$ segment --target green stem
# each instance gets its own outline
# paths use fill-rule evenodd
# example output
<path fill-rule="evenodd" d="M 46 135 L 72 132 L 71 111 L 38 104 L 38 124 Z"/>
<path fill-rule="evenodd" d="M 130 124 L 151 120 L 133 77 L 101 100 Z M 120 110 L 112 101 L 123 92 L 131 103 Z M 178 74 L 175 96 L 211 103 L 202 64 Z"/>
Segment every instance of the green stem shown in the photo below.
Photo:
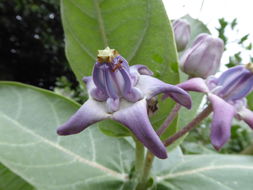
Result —
<path fill-rule="evenodd" d="M 212 111 L 212 107 L 211 105 L 207 105 L 209 106 L 207 107 L 200 113 L 189 123 L 183 128 L 172 136 L 170 137 L 166 140 L 165 139 L 164 145 L 167 146 L 171 145 L 172 144 L 178 139 L 183 136 L 198 125 L 201 121 L 207 117 Z"/>
<path fill-rule="evenodd" d="M 251 155 L 253 155 L 253 144 L 251 144 L 251 145 L 244 149 L 240 154 Z"/>
<path fill-rule="evenodd" d="M 147 189 L 147 183 L 150 176 L 150 173 L 152 166 L 154 158 L 154 156 L 149 150 L 146 155 L 146 157 L 142 173 L 142 176 L 141 176 L 139 184 L 137 186 L 136 190 L 143 190 Z"/>
<path fill-rule="evenodd" d="M 136 139 L 134 139 L 135 141 L 136 146 L 135 155 L 135 172 L 138 179 L 141 175 L 144 162 L 144 147 L 141 142 Z"/>
<path fill-rule="evenodd" d="M 180 104 L 176 104 L 173 108 L 172 110 L 161 126 L 157 131 L 158 136 L 161 136 L 166 130 L 172 122 L 176 117 L 178 113 L 179 109 L 180 111 L 181 106 Z"/>

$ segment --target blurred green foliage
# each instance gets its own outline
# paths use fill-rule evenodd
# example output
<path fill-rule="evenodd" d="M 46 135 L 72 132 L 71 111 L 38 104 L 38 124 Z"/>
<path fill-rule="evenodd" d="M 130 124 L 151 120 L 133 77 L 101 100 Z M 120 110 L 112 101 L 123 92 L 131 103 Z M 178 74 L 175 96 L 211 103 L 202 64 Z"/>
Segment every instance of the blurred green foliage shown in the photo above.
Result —
<path fill-rule="evenodd" d="M 199 126 L 189 133 L 185 140 L 182 144 L 182 149 L 184 153 L 189 154 L 201 154 L 218 153 L 213 147 L 211 144 L 210 139 L 211 118 L 208 118 Z M 227 154 L 239 153 L 241 152 L 253 143 L 253 134 L 251 130 L 247 125 L 242 122 L 238 122 L 235 119 L 231 128 L 231 137 L 229 141 L 224 146 L 221 150 L 220 153 Z"/>
<path fill-rule="evenodd" d="M 238 51 L 229 57 L 229 62 L 225 65 L 229 68 L 237 65 L 242 64 L 243 58 L 242 60 L 242 55 L 241 55 L 243 51 L 247 52 L 252 50 L 252 42 L 249 42 L 249 34 L 246 34 L 236 39 L 228 39 L 228 31 L 232 32 L 236 36 L 238 36 L 237 31 L 238 33 L 238 29 L 237 25 L 238 23 L 236 18 L 234 19 L 230 22 L 226 20 L 223 18 L 222 18 L 218 20 L 219 24 L 219 25 L 216 29 L 218 32 L 218 37 L 222 39 L 224 41 L 225 49 L 226 50 L 228 45 L 234 43 L 237 47 Z M 249 56 L 248 62 L 249 60 L 249 62 L 253 60 L 253 57 Z"/>
<path fill-rule="evenodd" d="M 74 100 L 81 104 L 82 104 L 88 99 L 88 95 L 86 89 L 83 85 L 77 85 L 74 89 L 72 83 L 66 78 L 68 77 L 63 76 L 56 79 L 55 88 L 53 89 L 55 93 L 59 94 Z"/>

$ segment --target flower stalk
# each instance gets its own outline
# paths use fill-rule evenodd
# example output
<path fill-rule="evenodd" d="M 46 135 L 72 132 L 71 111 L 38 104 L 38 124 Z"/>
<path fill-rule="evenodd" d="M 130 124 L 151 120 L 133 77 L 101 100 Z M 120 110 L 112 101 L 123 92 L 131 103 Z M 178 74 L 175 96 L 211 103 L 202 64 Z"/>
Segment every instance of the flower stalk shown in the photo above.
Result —
<path fill-rule="evenodd" d="M 135 137 L 134 140 L 136 145 L 135 154 L 135 172 L 138 179 L 141 176 L 142 170 L 144 163 L 144 151 L 145 153 L 144 147 L 140 141 L 138 141 Z"/>
<path fill-rule="evenodd" d="M 166 130 L 175 118 L 177 116 L 179 109 L 180 111 L 181 106 L 180 104 L 176 104 L 173 108 L 172 110 L 161 126 L 157 131 L 158 136 L 161 136 Z"/>
<path fill-rule="evenodd" d="M 146 155 L 144 166 L 142 171 L 142 175 L 140 179 L 140 181 L 136 188 L 136 190 L 143 190 L 147 188 L 147 183 L 150 175 L 150 171 L 151 171 L 154 158 L 154 156 L 149 150 Z"/>
<path fill-rule="evenodd" d="M 168 138 L 168 139 L 164 141 L 164 145 L 167 146 L 171 145 L 172 144 L 181 137 L 187 133 L 191 130 L 193 129 L 204 119 L 212 112 L 212 107 L 211 105 L 207 105 L 209 106 L 207 107 L 199 114 L 189 123 L 183 128 L 172 136 Z"/>

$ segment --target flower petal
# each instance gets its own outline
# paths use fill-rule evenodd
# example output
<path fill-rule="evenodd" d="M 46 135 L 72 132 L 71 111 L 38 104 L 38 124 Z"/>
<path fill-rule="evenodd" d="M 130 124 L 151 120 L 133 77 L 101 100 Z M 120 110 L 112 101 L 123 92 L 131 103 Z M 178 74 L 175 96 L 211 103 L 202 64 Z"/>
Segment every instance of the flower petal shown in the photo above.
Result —
<path fill-rule="evenodd" d="M 239 77 L 245 69 L 243 66 L 235 66 L 237 67 L 233 67 L 229 69 L 222 73 L 222 74 L 218 79 L 218 85 L 228 86 L 227 85 L 227 83 L 231 83 L 229 82 L 233 81 Z"/>
<path fill-rule="evenodd" d="M 112 113 L 120 109 L 120 102 L 119 98 L 114 99 L 112 98 L 108 98 L 106 101 L 106 105 L 107 111 L 108 113 Z"/>
<path fill-rule="evenodd" d="M 135 102 L 143 98 L 143 96 L 142 92 L 138 89 L 134 87 L 133 86 L 130 74 L 123 68 L 122 68 L 118 70 L 121 72 L 119 73 L 121 73 L 125 83 L 124 87 L 123 92 L 122 94 L 125 99 L 131 102 Z"/>
<path fill-rule="evenodd" d="M 211 127 L 211 142 L 215 148 L 215 149 L 220 150 L 221 147 L 227 142 L 230 137 L 230 132 L 232 120 L 235 114 L 235 110 L 233 106 L 229 104 L 219 97 L 215 95 L 209 93 L 208 97 L 212 104 L 213 110 L 213 117 Z"/>
<path fill-rule="evenodd" d="M 151 75 L 149 76 L 153 75 L 153 73 L 147 66 L 143 65 L 134 65 L 130 67 L 130 72 L 137 72 L 142 75 Z"/>
<path fill-rule="evenodd" d="M 137 138 L 156 156 L 162 159 L 168 158 L 167 157 L 167 152 L 165 147 L 156 133 L 153 128 L 150 122 L 147 114 L 146 101 L 145 99 L 142 100 L 137 102 L 130 106 L 125 107 L 123 104 L 123 106 L 120 110 L 114 113 L 112 119 L 113 119 L 121 123 L 130 129 Z"/>
<path fill-rule="evenodd" d="M 66 122 L 57 129 L 57 133 L 60 135 L 69 135 L 78 133 L 85 129 L 87 127 L 95 123 L 104 119 L 108 118 L 109 116 L 105 111 L 105 103 L 98 102 L 92 99 L 89 99 L 89 100 L 85 102 L 77 112 Z"/>
<path fill-rule="evenodd" d="M 244 107 L 238 112 L 236 113 L 238 114 L 240 119 L 244 120 L 244 122 L 246 122 L 253 130 L 253 112 L 245 107 Z"/>
<path fill-rule="evenodd" d="M 105 69 L 105 66 L 107 66 L 100 63 L 96 62 L 95 66 L 94 64 L 93 72 L 92 76 L 93 80 L 94 83 L 99 90 L 104 92 L 106 91 L 104 83 L 104 78 L 103 73 Z"/>
<path fill-rule="evenodd" d="M 177 85 L 179 87 L 187 91 L 191 91 L 200 92 L 206 93 L 208 92 L 208 88 L 205 82 L 206 81 L 201 78 L 194 78 L 190 79 L 184 82 Z"/>
<path fill-rule="evenodd" d="M 96 88 L 91 89 L 90 94 L 93 98 L 99 101 L 106 101 L 108 97 L 104 92 L 99 89 L 95 87 Z"/>
<path fill-rule="evenodd" d="M 252 90 L 253 86 L 253 77 L 251 73 L 248 74 L 243 76 L 239 78 L 239 76 L 236 80 L 238 81 L 234 81 L 234 89 L 233 87 L 229 87 L 231 88 L 230 92 L 229 89 L 225 89 L 229 92 L 226 93 L 230 94 L 226 97 L 226 99 L 233 100 L 237 100 L 247 96 Z"/>
<path fill-rule="evenodd" d="M 191 98 L 189 94 L 178 86 L 171 85 L 163 82 L 153 77 L 145 75 L 140 75 L 138 85 L 137 83 L 137 88 L 138 88 L 145 94 L 147 99 L 150 99 L 155 96 L 161 93 L 163 93 L 165 94 L 164 98 L 169 97 L 170 97 L 180 104 L 184 106 L 189 109 L 191 108 Z"/>

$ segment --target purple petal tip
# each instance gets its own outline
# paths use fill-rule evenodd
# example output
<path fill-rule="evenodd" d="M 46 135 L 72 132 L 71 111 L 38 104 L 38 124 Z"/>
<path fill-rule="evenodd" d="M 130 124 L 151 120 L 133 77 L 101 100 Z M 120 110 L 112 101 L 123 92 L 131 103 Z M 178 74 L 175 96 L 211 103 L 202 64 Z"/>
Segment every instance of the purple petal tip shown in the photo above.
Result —
<path fill-rule="evenodd" d="M 157 154 L 156 156 L 161 159 L 165 159 L 168 158 L 166 150 L 165 152 L 161 152 L 158 156 Z"/>

